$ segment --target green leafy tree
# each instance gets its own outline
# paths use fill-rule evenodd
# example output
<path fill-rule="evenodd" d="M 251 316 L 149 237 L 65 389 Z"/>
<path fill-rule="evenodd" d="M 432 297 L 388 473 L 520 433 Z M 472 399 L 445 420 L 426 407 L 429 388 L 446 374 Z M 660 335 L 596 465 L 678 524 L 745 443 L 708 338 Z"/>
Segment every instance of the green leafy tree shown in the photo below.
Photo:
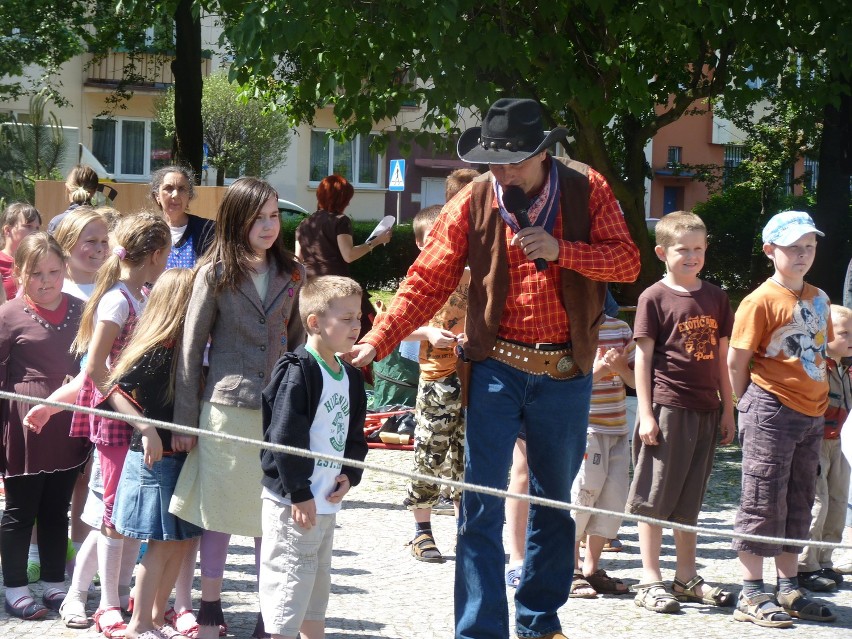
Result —
<path fill-rule="evenodd" d="M 282 112 L 265 110 L 263 104 L 256 100 L 243 96 L 240 87 L 229 82 L 226 73 L 217 73 L 206 78 L 203 85 L 201 104 L 201 117 L 204 141 L 208 150 L 208 163 L 217 169 L 217 185 L 223 185 L 226 175 L 237 167 L 241 168 L 243 173 L 265 177 L 284 161 L 290 142 L 290 128 L 287 119 Z M 175 90 L 170 88 L 157 104 L 156 118 L 168 134 L 172 134 L 175 127 Z"/>
<path fill-rule="evenodd" d="M 3 0 L 0 10 L 0 101 L 15 99 L 27 94 L 46 89 L 55 100 L 60 100 L 56 72 L 63 63 L 85 51 L 84 36 L 93 2 L 57 2 L 53 0 Z"/>
<path fill-rule="evenodd" d="M 416 131 L 390 130 L 423 143 L 429 134 L 458 134 L 460 105 L 480 114 L 497 98 L 506 95 L 533 97 L 543 103 L 549 123 L 565 125 L 573 132 L 570 154 L 600 170 L 610 183 L 625 212 L 627 224 L 642 253 L 643 274 L 628 295 L 634 295 L 658 276 L 658 265 L 644 221 L 644 180 L 651 174 L 643 150 L 656 131 L 679 118 L 697 100 L 713 98 L 732 86 L 747 88 L 747 80 L 770 76 L 779 62 L 751 55 L 762 46 L 782 50 L 785 37 L 777 25 L 776 3 L 741 0 L 667 0 L 660 2 L 615 3 L 610 0 L 557 0 L 553 2 L 454 0 L 433 4 L 416 1 L 354 3 L 337 0 L 274 0 L 248 3 L 221 0 L 226 36 L 235 57 L 232 74 L 242 82 L 251 82 L 260 94 L 282 103 L 282 109 L 296 122 L 311 122 L 317 108 L 331 106 L 339 126 L 348 136 L 368 132 L 375 122 L 395 118 L 407 104 L 420 104 L 426 112 Z"/>

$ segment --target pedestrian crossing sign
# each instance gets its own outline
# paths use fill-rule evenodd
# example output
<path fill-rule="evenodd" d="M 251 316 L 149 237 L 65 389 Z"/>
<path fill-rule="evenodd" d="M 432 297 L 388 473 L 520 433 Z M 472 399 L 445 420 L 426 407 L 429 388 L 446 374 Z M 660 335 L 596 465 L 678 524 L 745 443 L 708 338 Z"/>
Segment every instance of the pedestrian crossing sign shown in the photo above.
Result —
<path fill-rule="evenodd" d="M 390 170 L 389 191 L 405 191 L 405 186 L 404 182 L 405 174 L 405 160 L 401 159 L 396 159 L 394 160 L 390 160 Z"/>

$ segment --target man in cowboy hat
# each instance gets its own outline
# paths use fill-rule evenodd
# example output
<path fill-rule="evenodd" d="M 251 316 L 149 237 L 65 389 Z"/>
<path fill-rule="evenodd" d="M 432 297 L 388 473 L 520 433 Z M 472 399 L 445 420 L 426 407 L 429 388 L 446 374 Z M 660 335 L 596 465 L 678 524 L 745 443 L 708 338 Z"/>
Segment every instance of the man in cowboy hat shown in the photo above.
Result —
<path fill-rule="evenodd" d="M 639 271 L 639 254 L 630 237 L 619 206 L 603 177 L 586 165 L 551 157 L 545 149 L 566 137 L 568 131 L 558 127 L 545 136 L 539 103 L 526 99 L 500 99 L 489 108 L 482 125 L 465 131 L 458 143 L 458 156 L 468 163 L 489 165 L 490 172 L 473 181 L 446 205 L 390 307 L 352 352 L 356 366 L 387 355 L 399 341 L 432 316 L 456 287 L 467 262 L 471 270 L 464 357 L 472 362 L 468 397 L 465 478 L 469 483 L 505 489 L 515 441 L 522 426 L 526 432 L 531 495 L 569 502 L 571 486 L 584 454 L 594 355 L 607 282 L 634 281 Z M 508 639 L 508 610 L 503 575 L 504 553 L 502 542 L 503 503 L 497 498 L 466 490 L 462 498 L 458 535 L 455 590 L 456 637 L 460 639 Z M 568 510 L 531 505 L 524 568 L 516 594 L 516 634 L 523 638 L 563 638 L 556 611 L 567 601 L 573 570 L 574 523 Z"/>

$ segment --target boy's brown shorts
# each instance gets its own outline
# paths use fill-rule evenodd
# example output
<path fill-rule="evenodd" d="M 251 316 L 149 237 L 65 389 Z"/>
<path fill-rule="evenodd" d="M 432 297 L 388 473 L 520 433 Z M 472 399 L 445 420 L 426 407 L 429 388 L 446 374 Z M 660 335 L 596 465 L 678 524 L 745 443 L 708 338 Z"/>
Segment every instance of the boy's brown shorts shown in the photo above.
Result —
<path fill-rule="evenodd" d="M 633 435 L 634 476 L 630 488 L 627 505 L 629 512 L 672 522 L 693 525 L 697 522 L 711 471 L 717 442 L 720 411 L 699 411 L 653 404 L 653 411 L 660 429 L 657 446 L 645 446 L 639 438 L 638 420 Z"/>
<path fill-rule="evenodd" d="M 824 423 L 823 417 L 810 417 L 781 404 L 777 397 L 752 383 L 738 402 L 739 439 L 742 446 L 742 494 L 739 508 L 735 517 L 734 530 L 739 533 L 806 540 L 809 534 Z M 734 539 L 732 545 L 734 549 L 765 557 L 774 557 L 783 552 L 799 554 L 805 544 L 780 545 Z"/>

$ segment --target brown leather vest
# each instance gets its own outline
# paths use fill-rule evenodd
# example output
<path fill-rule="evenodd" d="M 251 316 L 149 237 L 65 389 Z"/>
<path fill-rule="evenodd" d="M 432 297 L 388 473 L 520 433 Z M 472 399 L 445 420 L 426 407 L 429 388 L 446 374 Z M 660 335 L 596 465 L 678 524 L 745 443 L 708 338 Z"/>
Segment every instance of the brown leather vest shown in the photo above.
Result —
<path fill-rule="evenodd" d="M 504 237 L 505 225 L 498 212 L 492 210 L 493 191 L 489 172 L 475 180 L 470 194 L 469 229 L 469 262 L 471 274 L 465 333 L 467 337 L 464 356 L 474 361 L 481 361 L 489 357 L 496 339 L 508 292 L 507 248 Z M 572 270 L 562 269 L 561 274 L 563 303 L 568 316 L 574 359 L 584 374 L 591 370 L 598 341 L 598 326 L 602 322 L 606 283 L 589 279 Z M 557 164 L 560 188 L 560 206 L 562 219 L 563 239 L 571 241 L 590 242 L 590 233 L 588 165 L 561 158 L 552 158 Z"/>

